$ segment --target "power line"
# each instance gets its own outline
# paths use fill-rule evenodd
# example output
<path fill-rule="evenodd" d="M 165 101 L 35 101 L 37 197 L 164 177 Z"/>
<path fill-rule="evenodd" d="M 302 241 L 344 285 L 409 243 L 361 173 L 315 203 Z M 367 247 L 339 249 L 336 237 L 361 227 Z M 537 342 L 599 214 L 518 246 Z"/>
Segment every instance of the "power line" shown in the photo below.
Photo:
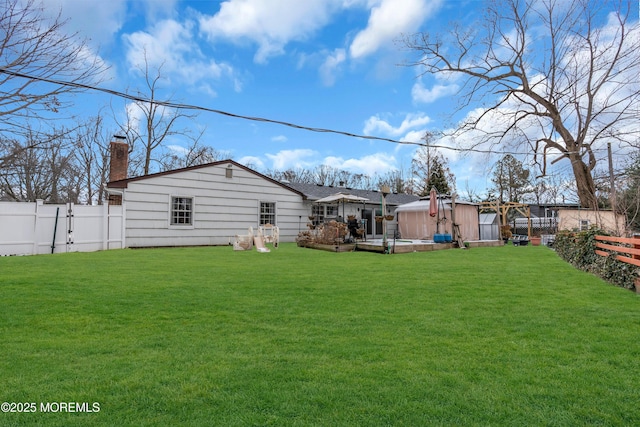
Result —
<path fill-rule="evenodd" d="M 386 142 L 404 145 L 411 145 L 449 150 L 459 152 L 471 152 L 483 154 L 492 154 L 531 155 L 531 152 L 524 152 L 471 148 L 463 148 L 428 144 L 421 142 L 397 140 L 389 138 L 367 135 L 362 135 L 349 132 L 331 129 L 305 126 L 284 121 L 260 117 L 256 117 L 238 114 L 216 109 L 194 105 L 177 103 L 171 101 L 153 100 L 140 96 L 101 87 L 80 83 L 35 76 L 10 70 L 5 67 L 0 67 L 0 73 L 22 78 L 58 85 L 100 92 L 137 102 L 150 103 L 166 107 L 178 109 L 202 111 L 244 120 L 280 125 L 296 129 L 309 131 L 319 133 L 327 133 L 362 139 Z"/>

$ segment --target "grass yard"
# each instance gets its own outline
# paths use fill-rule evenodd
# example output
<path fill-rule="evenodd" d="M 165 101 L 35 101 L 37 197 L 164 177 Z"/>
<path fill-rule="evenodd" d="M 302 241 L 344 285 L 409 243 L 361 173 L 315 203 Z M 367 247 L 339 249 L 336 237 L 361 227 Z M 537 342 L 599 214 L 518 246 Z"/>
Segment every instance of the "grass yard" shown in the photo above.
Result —
<path fill-rule="evenodd" d="M 338 254 L 284 245 L 270 253 L 235 252 L 229 247 L 150 249 L 0 258 L 0 402 L 36 403 L 37 413 L 0 413 L 1 426 L 116 426 L 251 426 L 504 425 L 511 426 L 640 425 L 640 406 L 635 402 L 640 385 L 640 298 L 632 292 L 609 285 L 566 264 L 546 247 L 499 247 L 389 255 L 359 252 Z M 40 403 L 99 403 L 99 413 L 41 412 Z"/>

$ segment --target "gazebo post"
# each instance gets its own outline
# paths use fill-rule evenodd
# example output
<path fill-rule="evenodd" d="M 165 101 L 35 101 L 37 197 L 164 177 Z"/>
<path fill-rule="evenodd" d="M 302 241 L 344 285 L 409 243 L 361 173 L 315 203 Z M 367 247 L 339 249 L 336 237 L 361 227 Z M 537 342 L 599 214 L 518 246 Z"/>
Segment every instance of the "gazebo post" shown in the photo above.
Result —
<path fill-rule="evenodd" d="M 383 249 L 384 253 L 388 253 L 387 229 L 386 224 L 386 196 L 390 193 L 390 189 L 388 185 L 381 185 L 382 201 L 382 222 L 383 244 Z"/>

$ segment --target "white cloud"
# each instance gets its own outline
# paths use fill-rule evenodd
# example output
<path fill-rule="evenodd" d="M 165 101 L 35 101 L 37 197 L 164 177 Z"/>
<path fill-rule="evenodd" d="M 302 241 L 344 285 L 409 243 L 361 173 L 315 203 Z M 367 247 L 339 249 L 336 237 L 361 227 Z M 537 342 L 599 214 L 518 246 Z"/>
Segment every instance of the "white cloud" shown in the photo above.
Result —
<path fill-rule="evenodd" d="M 392 46 L 393 42 L 403 33 L 416 31 L 427 18 L 438 10 L 441 4 L 441 0 L 380 0 L 378 5 L 372 7 L 367 27 L 356 35 L 350 47 L 350 56 L 354 58 L 361 58 L 369 55 L 384 47 Z"/>
<path fill-rule="evenodd" d="M 432 121 L 428 116 L 422 113 L 411 113 L 406 115 L 402 122 L 399 126 L 395 127 L 378 115 L 370 117 L 365 123 L 363 131 L 365 135 L 381 134 L 387 136 L 397 137 L 406 133 L 415 128 L 427 126 L 426 125 Z"/>
<path fill-rule="evenodd" d="M 171 151 L 177 154 L 181 155 L 185 155 L 189 153 L 189 151 L 187 148 L 177 145 L 168 145 L 167 148 Z"/>
<path fill-rule="evenodd" d="M 264 163 L 259 157 L 253 156 L 244 156 L 238 160 L 238 163 L 242 164 L 248 167 L 256 169 L 264 169 Z"/>
<path fill-rule="evenodd" d="M 198 90 L 197 88 L 198 93 L 205 94 L 212 98 L 214 98 L 218 96 L 217 92 L 211 85 L 207 83 L 202 83 L 204 84 L 199 85 Z"/>
<path fill-rule="evenodd" d="M 407 134 L 402 137 L 401 140 L 407 142 L 412 142 L 416 143 L 421 141 L 424 138 L 425 134 L 425 129 L 420 129 L 418 130 L 414 130 L 407 132 Z M 403 147 L 399 144 L 397 149 Z"/>
<path fill-rule="evenodd" d="M 276 142 L 284 142 L 288 141 L 288 138 L 286 136 L 282 135 L 278 135 L 271 138 L 271 141 Z"/>
<path fill-rule="evenodd" d="M 283 170 L 299 168 L 306 168 L 310 167 L 314 164 L 313 157 L 317 155 L 316 151 L 309 149 L 295 149 L 293 150 L 283 150 L 275 154 L 265 154 L 267 158 L 271 160 L 274 169 L 279 170 Z"/>
<path fill-rule="evenodd" d="M 139 31 L 129 34 L 125 34 L 123 37 L 128 49 L 126 55 L 129 66 L 137 68 L 144 68 L 146 54 L 146 59 L 150 66 L 157 67 L 163 64 L 169 72 L 178 69 L 180 63 L 184 61 L 184 55 L 190 52 L 196 47 L 192 40 L 190 29 L 185 25 L 173 20 L 164 20 L 157 23 L 148 31 Z"/>
<path fill-rule="evenodd" d="M 350 47 L 350 55 L 354 58 L 361 58 L 373 53 L 382 47 L 392 47 L 394 41 L 404 32 L 416 31 L 426 19 L 440 8 L 443 0 L 252 0 L 227 0 L 222 3 L 218 12 L 211 16 L 201 16 L 199 21 L 201 30 L 211 41 L 222 38 L 236 43 L 249 42 L 257 45 L 258 49 L 254 57 L 255 62 L 264 63 L 271 57 L 283 54 L 286 45 L 293 41 L 304 41 L 328 24 L 335 13 L 350 8 L 360 8 L 370 11 L 367 27 L 356 35 Z"/>
<path fill-rule="evenodd" d="M 148 21 L 150 22 L 163 17 L 168 17 L 172 15 L 175 11 L 176 7 L 180 0 L 138 0 L 134 3 L 134 7 L 138 7 L 144 10 L 146 16 Z"/>
<path fill-rule="evenodd" d="M 302 169 L 311 170 L 320 165 L 325 165 L 355 173 L 363 173 L 372 176 L 376 174 L 383 174 L 391 170 L 396 169 L 397 160 L 392 154 L 384 153 L 377 153 L 364 156 L 360 158 L 346 158 L 335 156 L 329 156 L 322 158 L 319 152 L 309 149 L 294 149 L 292 150 L 282 150 L 275 154 L 264 154 L 272 163 L 271 168 L 282 171 L 290 169 Z M 249 157 L 241 158 L 240 163 L 247 164 L 264 168 L 264 162 L 257 157 Z"/>
<path fill-rule="evenodd" d="M 125 115 L 124 120 L 128 120 L 127 126 L 131 127 L 134 130 L 139 131 L 141 122 L 144 118 L 144 113 L 135 102 L 130 102 L 125 105 Z"/>
<path fill-rule="evenodd" d="M 436 84 L 430 89 L 425 87 L 422 80 L 418 80 L 412 87 L 411 95 L 414 103 L 431 103 L 441 98 L 456 94 L 460 89 L 457 84 L 446 85 L 440 84 Z"/>
<path fill-rule="evenodd" d="M 460 152 L 457 145 L 460 141 L 453 137 L 448 135 L 437 138 L 430 142 L 437 150 L 440 153 L 451 163 L 457 162 L 461 157 Z M 467 156 L 472 156 L 472 154 L 467 154 Z"/>
<path fill-rule="evenodd" d="M 137 70 L 145 69 L 145 57 L 152 70 L 162 67 L 161 74 L 164 78 L 176 77 L 179 81 L 191 84 L 213 80 L 219 80 L 226 77 L 231 79 L 238 91 L 238 84 L 233 67 L 225 62 L 219 63 L 212 59 L 206 59 L 200 50 L 193 36 L 193 22 L 187 21 L 181 23 L 174 20 L 167 19 L 158 22 L 147 31 L 140 31 L 129 34 L 123 36 L 127 50 L 126 56 L 129 66 Z M 212 89 L 208 87 L 208 93 L 215 93 Z"/>
<path fill-rule="evenodd" d="M 346 170 L 355 173 L 363 173 L 372 176 L 376 174 L 383 174 L 391 170 L 396 169 L 396 161 L 395 157 L 386 153 L 375 153 L 361 158 L 356 158 L 344 159 L 340 157 L 326 157 L 323 162 L 325 164 L 342 170 Z"/>
<path fill-rule="evenodd" d="M 336 74 L 339 70 L 341 64 L 345 62 L 346 58 L 346 53 L 345 49 L 338 48 L 340 49 L 335 49 L 332 53 L 328 54 L 324 62 L 319 69 L 320 76 L 325 86 L 334 86 L 336 78 Z"/>
<path fill-rule="evenodd" d="M 142 128 L 146 127 L 147 113 L 148 105 L 145 106 L 135 102 L 130 102 L 125 105 L 123 113 L 123 117 L 121 117 L 122 122 L 127 124 L 132 130 L 143 134 L 147 131 Z M 175 116 L 176 110 L 172 108 L 160 105 L 155 111 L 157 121 L 160 118 L 169 118 Z"/>
<path fill-rule="evenodd" d="M 283 54 L 285 45 L 291 41 L 304 40 L 328 23 L 331 13 L 336 7 L 340 6 L 337 0 L 228 0 L 221 4 L 219 12 L 212 16 L 204 16 L 200 18 L 200 26 L 202 31 L 212 40 L 223 38 L 234 41 L 249 41 L 258 45 L 258 50 L 255 55 L 254 60 L 259 63 L 264 63 L 272 56 Z"/>
<path fill-rule="evenodd" d="M 60 11 L 63 17 L 68 20 L 64 27 L 72 32 L 76 32 L 91 39 L 92 44 L 99 45 L 111 43 L 115 34 L 121 29 L 126 17 L 127 7 L 128 0 L 112 0 L 103 2 L 80 0 L 47 0 L 44 12 L 53 17 Z"/>

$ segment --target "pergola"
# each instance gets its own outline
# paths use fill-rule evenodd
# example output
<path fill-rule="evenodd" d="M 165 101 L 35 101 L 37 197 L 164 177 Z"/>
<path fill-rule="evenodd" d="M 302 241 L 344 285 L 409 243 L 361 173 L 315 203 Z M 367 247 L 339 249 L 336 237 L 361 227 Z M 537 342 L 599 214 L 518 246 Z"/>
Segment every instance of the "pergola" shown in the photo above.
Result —
<path fill-rule="evenodd" d="M 495 201 L 481 202 L 480 207 L 480 213 L 489 211 L 495 212 L 501 217 L 501 225 L 504 226 L 508 225 L 508 212 L 513 209 L 524 216 L 528 219 L 527 223 L 528 225 L 527 230 L 529 238 L 531 235 L 531 219 L 530 206 L 526 204 L 511 202 L 500 203 L 500 201 L 496 200 Z M 500 236 L 502 239 L 502 229 L 499 229 Z"/>

